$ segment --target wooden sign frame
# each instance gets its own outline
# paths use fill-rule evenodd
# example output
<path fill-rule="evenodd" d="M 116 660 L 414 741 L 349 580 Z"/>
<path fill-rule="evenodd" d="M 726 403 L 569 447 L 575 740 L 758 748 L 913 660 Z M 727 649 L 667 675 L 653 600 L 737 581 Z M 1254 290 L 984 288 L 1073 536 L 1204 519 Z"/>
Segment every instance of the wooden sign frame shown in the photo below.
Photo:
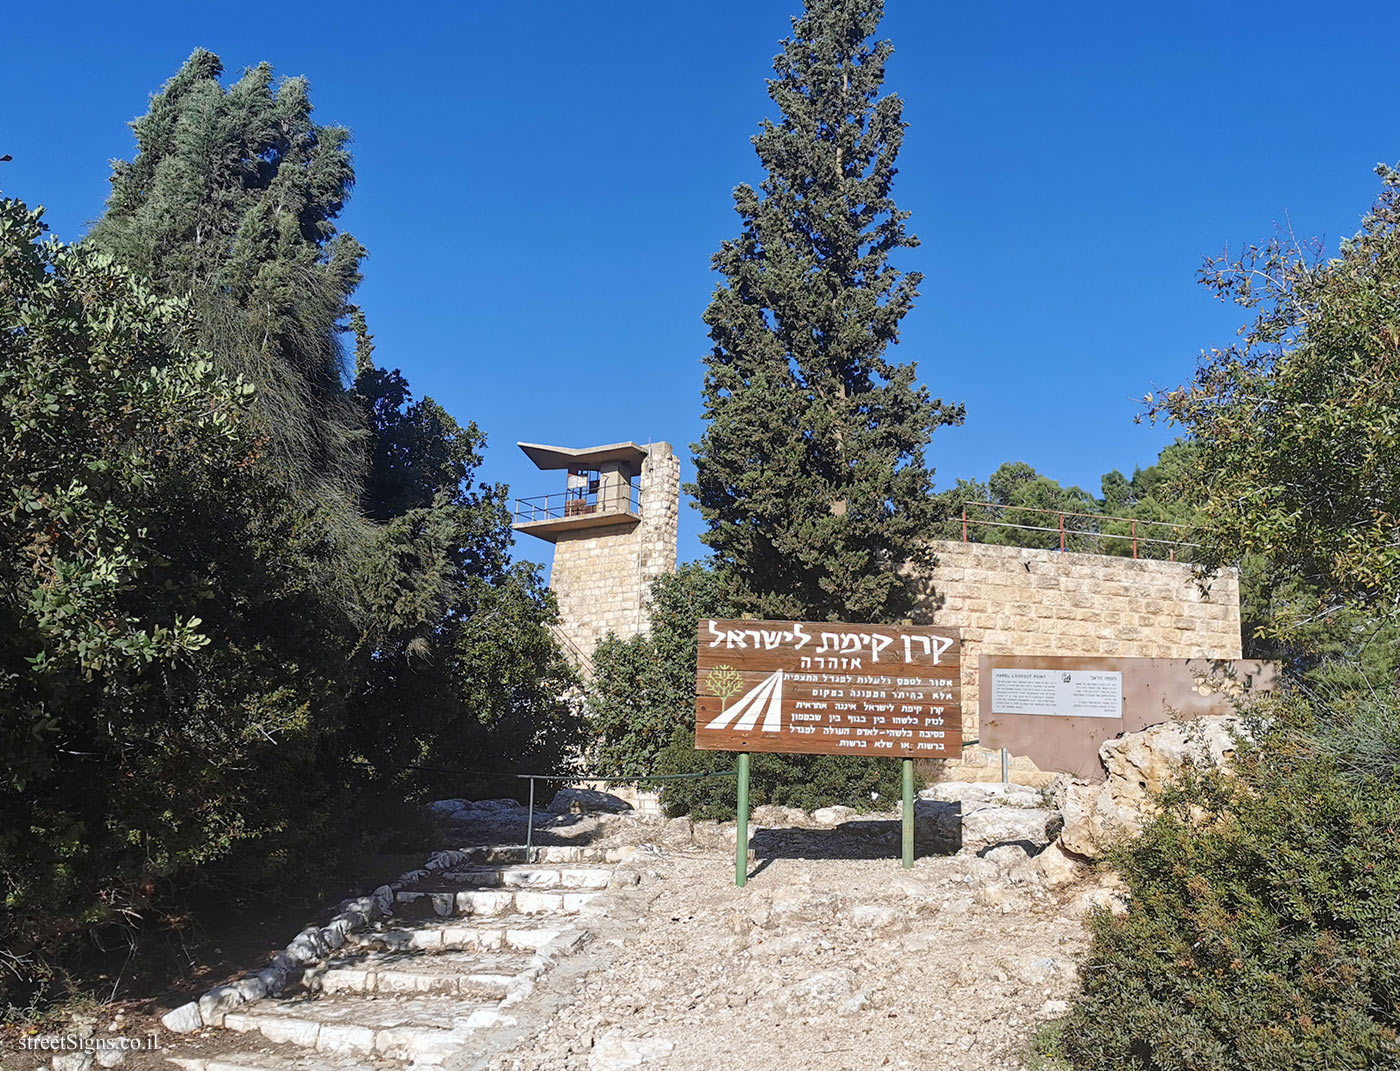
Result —
<path fill-rule="evenodd" d="M 957 629 L 925 626 L 852 625 L 843 623 L 704 619 L 699 624 L 696 694 L 696 747 L 700 749 L 910 758 L 956 758 L 962 753 L 961 635 Z"/>
<path fill-rule="evenodd" d="M 960 757 L 962 744 L 961 639 L 958 629 L 907 625 L 893 626 L 819 622 L 704 619 L 698 625 L 695 747 L 738 752 L 735 885 L 746 885 L 747 869 L 750 751 L 901 758 L 902 762 L 902 864 L 907 870 L 914 862 L 913 759 Z"/>

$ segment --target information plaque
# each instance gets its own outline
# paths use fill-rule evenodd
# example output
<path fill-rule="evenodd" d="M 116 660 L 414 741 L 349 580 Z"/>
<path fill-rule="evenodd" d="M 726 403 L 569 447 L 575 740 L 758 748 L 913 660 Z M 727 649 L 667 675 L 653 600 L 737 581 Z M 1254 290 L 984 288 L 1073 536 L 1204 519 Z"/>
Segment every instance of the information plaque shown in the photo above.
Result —
<path fill-rule="evenodd" d="M 996 668 L 991 671 L 992 710 L 1004 714 L 1113 718 L 1121 718 L 1123 709 L 1123 679 L 1122 672 L 1091 670 Z"/>

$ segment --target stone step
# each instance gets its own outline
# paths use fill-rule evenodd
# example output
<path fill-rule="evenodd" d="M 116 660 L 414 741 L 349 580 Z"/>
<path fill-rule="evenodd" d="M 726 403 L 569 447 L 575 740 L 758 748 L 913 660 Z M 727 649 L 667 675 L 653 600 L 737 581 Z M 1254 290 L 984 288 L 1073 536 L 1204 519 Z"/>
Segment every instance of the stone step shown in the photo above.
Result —
<path fill-rule="evenodd" d="M 572 932 L 576 944 L 586 936 L 582 930 L 571 931 L 560 925 L 541 925 L 538 917 L 513 914 L 488 916 L 482 916 L 457 925 L 445 924 L 435 919 L 415 923 L 405 920 L 382 930 L 367 930 L 346 935 L 346 947 L 374 948 L 388 951 L 458 949 L 477 949 L 483 951 L 517 950 L 534 951 L 563 934 Z"/>
<path fill-rule="evenodd" d="M 226 1051 L 213 1056 L 187 1057 L 165 1056 L 165 1061 L 181 1071 L 367 1071 L 372 1068 L 392 1071 L 402 1066 L 400 1061 L 363 1054 L 350 1057 L 324 1056 L 313 1051 L 292 1048 L 288 1051 L 277 1051 L 264 1044 L 259 1051 Z"/>
<path fill-rule="evenodd" d="M 414 888 L 419 891 L 440 891 L 452 888 L 542 888 L 584 890 L 606 889 L 614 872 L 609 867 L 589 867 L 502 865 L 493 867 L 457 868 L 440 872 L 427 881 L 418 883 Z"/>
<path fill-rule="evenodd" d="M 425 891 L 401 890 L 396 895 L 396 903 L 404 908 L 426 909 L 439 916 L 453 915 L 493 916 L 510 913 L 529 915 L 574 915 L 594 898 L 601 895 L 600 891 L 584 891 L 514 890 L 497 890 Z"/>
<path fill-rule="evenodd" d="M 574 845 L 538 845 L 527 851 L 523 845 L 513 846 L 468 847 L 460 849 L 466 864 L 552 864 L 590 862 L 599 863 L 615 863 L 627 860 L 636 852 L 635 846 L 608 848 Z"/>
<path fill-rule="evenodd" d="M 514 977 L 529 970 L 532 958 L 530 953 L 485 953 L 473 951 L 386 951 L 358 950 L 350 955 L 338 956 L 327 965 L 307 969 L 302 980 L 303 987 L 313 992 L 375 994 L 438 994 L 480 997 L 493 1000 L 504 999 Z"/>
<path fill-rule="evenodd" d="M 437 1064 L 467 1044 L 475 1031 L 509 1020 L 494 1003 L 452 996 L 388 996 L 366 997 L 348 994 L 324 994 L 295 1000 L 259 1001 L 244 1012 L 229 1012 L 223 1021 L 226 1028 L 242 1033 L 257 1032 L 270 1042 L 300 1046 L 324 1054 L 351 1054 Z"/>

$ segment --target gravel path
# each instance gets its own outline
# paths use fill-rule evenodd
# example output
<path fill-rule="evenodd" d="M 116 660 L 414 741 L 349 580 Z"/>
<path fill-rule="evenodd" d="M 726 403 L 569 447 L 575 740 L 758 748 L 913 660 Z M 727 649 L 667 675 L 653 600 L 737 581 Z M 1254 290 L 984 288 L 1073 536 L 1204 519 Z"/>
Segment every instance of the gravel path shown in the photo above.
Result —
<path fill-rule="evenodd" d="M 1016 1069 L 1038 1023 L 1063 1013 L 1076 984 L 1076 961 L 1088 943 L 1082 917 L 1087 905 L 1107 896 L 1088 874 L 1054 887 L 1019 847 L 998 848 L 989 859 L 967 854 L 919 859 L 913 871 L 903 871 L 895 858 L 771 858 L 739 889 L 733 885 L 732 856 L 720 848 L 654 846 L 632 864 L 642 872 L 639 888 L 607 898 L 586 924 L 594 937 L 572 968 L 545 981 L 550 998 L 508 1051 L 479 1055 L 459 1066 L 501 1071 L 597 1071 L 642 1066 L 684 1071 L 750 1066 L 797 1071 L 869 1068 Z M 841 845 L 839 832 L 829 831 L 834 855 L 872 855 L 858 844 Z"/>

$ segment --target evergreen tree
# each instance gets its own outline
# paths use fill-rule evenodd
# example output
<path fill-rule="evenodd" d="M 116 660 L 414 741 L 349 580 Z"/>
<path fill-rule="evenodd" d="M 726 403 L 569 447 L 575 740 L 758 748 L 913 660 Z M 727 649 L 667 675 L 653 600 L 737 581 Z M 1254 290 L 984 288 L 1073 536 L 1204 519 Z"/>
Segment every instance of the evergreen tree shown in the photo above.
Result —
<path fill-rule="evenodd" d="M 350 302 L 363 249 L 333 225 L 354 182 L 344 129 L 313 124 L 305 84 L 255 67 L 225 91 L 217 57 L 198 51 L 137 120 L 137 158 L 117 164 L 107 214 L 77 247 L 44 242 L 37 213 L 0 199 L 0 485 L 12 506 L 0 509 L 0 734 L 11 760 L 0 784 L 0 946 L 34 950 L 0 977 L 0 1005 L 16 972 L 23 999 L 92 932 L 152 918 L 191 887 L 283 890 L 344 860 L 375 833 L 365 814 L 475 788 L 460 777 L 435 780 L 420 768 L 540 770 L 559 763 L 576 748 L 580 718 L 562 697 L 575 683 L 550 633 L 557 613 L 534 565 L 511 562 L 506 486 L 476 482 L 485 437 L 428 398 L 414 399 L 402 374 L 376 368 L 367 320 Z M 354 331 L 356 380 L 348 384 L 341 335 Z"/>
<path fill-rule="evenodd" d="M 928 562 L 927 539 L 941 509 L 922 455 L 935 427 L 961 422 L 963 408 L 934 400 L 915 381 L 914 364 L 893 364 L 884 357 L 916 295 L 920 277 L 891 266 L 890 254 L 917 244 L 890 193 L 905 127 L 898 95 L 879 96 L 892 45 L 871 40 L 882 15 L 882 0 L 810 0 L 776 59 L 768 93 L 782 113 L 778 122 L 765 120 L 753 141 L 767 175 L 758 190 L 741 184 L 733 195 L 743 228 L 712 259 L 723 278 L 704 316 L 713 344 L 705 375 L 704 404 L 708 427 L 696 446 L 697 482 L 691 487 L 709 529 L 702 537 L 737 582 L 739 605 L 762 616 L 887 621 L 905 617 L 914 601 L 898 573 L 905 561 Z"/>
<path fill-rule="evenodd" d="M 363 246 L 335 226 L 355 181 L 346 128 L 315 124 L 306 80 L 288 77 L 275 84 L 270 64 L 251 67 L 229 88 L 221 86 L 222 63 L 217 55 L 198 49 L 152 99 L 147 114 L 131 123 L 138 149 L 134 160 L 114 162 L 108 206 L 88 237 L 165 293 L 189 297 L 196 315 L 194 344 L 212 353 L 222 368 L 258 383 L 254 415 L 268 451 L 299 493 L 310 493 L 317 503 L 355 502 L 364 448 L 362 422 L 346 395 L 340 325 L 350 310 L 347 302 L 359 282 Z"/>
<path fill-rule="evenodd" d="M 555 698 L 567 689 L 569 674 L 548 634 L 556 611 L 533 566 L 510 561 L 510 519 L 502 485 L 474 487 L 485 438 L 473 424 L 460 425 L 431 398 L 415 399 L 399 371 L 375 367 L 373 339 L 363 310 L 351 303 L 365 249 L 335 226 L 355 181 L 346 128 L 313 122 L 308 86 L 300 77 L 276 80 L 268 63 L 250 68 L 226 90 L 219 57 L 198 49 L 134 124 L 137 156 L 115 164 L 108 207 L 89 239 L 153 281 L 160 291 L 187 297 L 196 315 L 197 343 L 257 385 L 252 418 L 272 464 L 301 502 L 302 524 L 333 539 L 339 552 L 340 605 L 358 635 L 345 674 L 349 707 L 335 731 L 340 753 L 370 758 L 399 791 L 419 790 L 400 777 L 401 767 L 433 757 L 441 765 L 482 767 L 490 756 L 512 767 L 559 761 L 573 720 Z M 518 656 L 507 669 L 479 649 L 489 640 Z M 348 386 L 343 334 L 354 337 L 354 380 Z"/>

